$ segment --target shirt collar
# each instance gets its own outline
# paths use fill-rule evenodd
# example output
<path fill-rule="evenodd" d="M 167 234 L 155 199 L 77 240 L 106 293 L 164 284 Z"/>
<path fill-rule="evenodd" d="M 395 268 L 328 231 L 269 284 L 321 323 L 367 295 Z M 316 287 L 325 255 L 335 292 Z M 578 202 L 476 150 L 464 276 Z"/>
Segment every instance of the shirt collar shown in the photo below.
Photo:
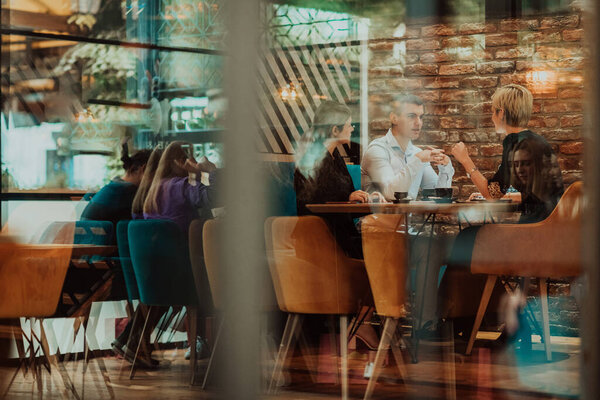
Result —
<path fill-rule="evenodd" d="M 394 149 L 398 151 L 399 151 L 407 156 L 411 156 L 416 153 L 419 149 L 411 143 L 413 142 L 409 140 L 407 147 L 406 152 L 404 152 L 394 136 L 390 128 L 385 136 L 385 138 L 389 146 Z"/>

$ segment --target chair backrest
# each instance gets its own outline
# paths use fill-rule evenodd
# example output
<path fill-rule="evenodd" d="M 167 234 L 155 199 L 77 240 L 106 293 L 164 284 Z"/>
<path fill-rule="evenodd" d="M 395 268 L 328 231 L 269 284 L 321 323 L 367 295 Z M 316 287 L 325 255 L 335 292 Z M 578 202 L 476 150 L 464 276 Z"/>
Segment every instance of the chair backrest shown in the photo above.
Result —
<path fill-rule="evenodd" d="M 574 182 L 565 192 L 551 214 L 543 221 L 530 224 L 504 224 L 486 225 L 480 228 L 477 234 L 472 254 L 471 269 L 472 273 L 497 274 L 537 277 L 554 278 L 578 276 L 581 272 L 582 265 L 581 254 L 581 215 L 583 208 L 582 182 Z"/>
<path fill-rule="evenodd" d="M 56 221 L 49 224 L 40 237 L 38 243 L 53 244 L 84 244 L 109 245 L 113 243 L 113 224 L 109 221 L 97 221 L 88 220 L 84 221 Z"/>
<path fill-rule="evenodd" d="M 0 243 L 0 318 L 35 317 L 47 317 L 54 314 L 61 294 L 72 251 L 72 247 L 68 245 L 28 245 L 12 243 Z"/>
<path fill-rule="evenodd" d="M 211 280 L 211 276 L 207 274 L 208 270 L 206 256 L 206 252 L 203 239 L 204 233 L 204 226 L 214 220 L 196 219 L 190 224 L 189 233 L 189 238 L 190 260 L 195 281 L 195 285 L 200 302 L 206 310 L 214 309 L 215 305 L 218 309 L 222 307 L 222 303 L 217 303 L 219 293 L 216 293 L 216 288 Z"/>
<path fill-rule="evenodd" d="M 223 308 L 222 273 L 220 273 L 219 250 L 219 238 L 220 222 L 215 219 L 211 220 L 201 221 L 195 220 L 190 227 L 190 254 L 194 268 L 194 273 L 197 274 L 201 266 L 205 271 L 204 276 L 209 285 L 213 303 L 218 310 Z M 200 266 L 200 253 L 202 253 L 203 262 Z"/>
<path fill-rule="evenodd" d="M 393 214 L 374 214 L 364 217 L 361 226 L 364 260 L 377 313 L 385 316 L 397 318 L 404 316 L 404 306 L 406 298 L 407 257 L 405 228 L 403 215 Z"/>
<path fill-rule="evenodd" d="M 139 292 L 131 260 L 128 237 L 128 227 L 131 220 L 123 220 L 118 222 L 116 231 L 119 259 L 126 287 L 129 300 L 139 300 Z"/>
<path fill-rule="evenodd" d="M 300 217 L 270 217 L 265 223 L 265 234 L 267 254 L 273 282 L 278 303 L 281 311 L 316 314 L 348 314 L 356 311 L 358 304 L 369 296 L 368 278 L 362 261 L 348 258 L 339 246 L 325 223 L 321 218 L 314 216 L 304 216 Z"/>
<path fill-rule="evenodd" d="M 189 250 L 185 236 L 174 222 L 166 220 L 134 220 L 129 222 L 128 231 L 129 248 L 133 267 L 138 286 L 141 301 L 148 305 L 160 305 L 164 306 L 175 305 L 197 305 L 198 301 L 189 259 Z"/>

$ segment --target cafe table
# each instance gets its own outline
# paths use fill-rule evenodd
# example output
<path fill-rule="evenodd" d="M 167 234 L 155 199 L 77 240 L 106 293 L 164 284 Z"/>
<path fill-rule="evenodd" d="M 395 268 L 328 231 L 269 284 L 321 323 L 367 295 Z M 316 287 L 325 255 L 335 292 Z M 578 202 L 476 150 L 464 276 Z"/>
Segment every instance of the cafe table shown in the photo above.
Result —
<path fill-rule="evenodd" d="M 425 225 L 430 225 L 427 248 L 427 252 L 423 282 L 418 310 L 418 315 L 413 321 L 413 333 L 414 343 L 412 355 L 412 361 L 416 364 L 419 342 L 419 338 L 416 332 L 421 326 L 426 284 L 430 267 L 430 258 L 437 215 L 456 215 L 460 229 L 462 229 L 461 218 L 469 225 L 472 220 L 480 218 L 484 223 L 495 222 L 493 215 L 500 213 L 508 213 L 517 211 L 519 204 L 515 202 L 502 200 L 488 201 L 454 202 L 439 202 L 428 200 L 430 201 L 412 201 L 404 203 L 368 203 L 336 202 L 320 204 L 307 204 L 308 210 L 315 214 L 350 214 L 355 217 L 376 213 L 391 214 L 405 214 L 404 223 L 406 226 L 407 238 L 410 238 L 407 248 L 410 253 L 410 246 L 420 234 L 424 232 Z M 409 228 L 411 224 L 411 215 L 422 215 L 426 217 L 415 233 L 410 232 Z M 407 266 L 410 257 L 407 253 Z M 397 226 L 395 230 L 399 230 L 402 226 Z M 403 224 L 400 220 L 399 225 Z"/>

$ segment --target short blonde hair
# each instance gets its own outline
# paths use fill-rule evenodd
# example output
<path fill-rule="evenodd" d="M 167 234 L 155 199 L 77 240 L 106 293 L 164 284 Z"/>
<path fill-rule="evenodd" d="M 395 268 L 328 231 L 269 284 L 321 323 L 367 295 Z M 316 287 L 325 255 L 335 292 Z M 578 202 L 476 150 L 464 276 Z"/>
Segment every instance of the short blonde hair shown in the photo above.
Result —
<path fill-rule="evenodd" d="M 530 91 L 521 85 L 514 84 L 510 84 L 497 89 L 492 98 L 492 106 L 494 110 L 503 109 L 507 125 L 518 127 L 525 127 L 529 121 L 531 117 L 533 105 L 533 97 Z"/>

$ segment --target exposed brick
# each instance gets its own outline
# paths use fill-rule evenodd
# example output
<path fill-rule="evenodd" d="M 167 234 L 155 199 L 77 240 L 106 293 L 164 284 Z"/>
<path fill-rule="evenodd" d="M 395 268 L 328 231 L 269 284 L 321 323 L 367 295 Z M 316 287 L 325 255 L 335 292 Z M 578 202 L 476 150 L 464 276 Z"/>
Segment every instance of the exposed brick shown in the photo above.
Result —
<path fill-rule="evenodd" d="M 539 100 L 535 101 L 533 103 L 532 113 L 535 114 L 540 113 L 542 109 L 542 102 Z"/>
<path fill-rule="evenodd" d="M 494 124 L 492 120 L 491 116 L 486 116 L 482 117 L 479 117 L 478 120 L 478 127 L 494 127 Z"/>
<path fill-rule="evenodd" d="M 518 37 L 516 33 L 501 33 L 499 34 L 490 34 L 486 35 L 485 40 L 485 46 L 488 47 L 499 46 L 514 45 L 518 44 Z"/>
<path fill-rule="evenodd" d="M 542 128 L 546 127 L 550 128 L 553 127 L 557 127 L 559 123 L 559 118 L 552 116 L 542 116 L 538 115 L 536 116 L 532 116 L 528 124 L 529 127 L 538 128 Z"/>
<path fill-rule="evenodd" d="M 534 52 L 534 46 L 520 46 L 514 47 L 502 48 L 498 49 L 495 54 L 495 58 L 498 59 L 529 58 L 533 56 Z"/>
<path fill-rule="evenodd" d="M 393 66 L 378 66 L 370 68 L 368 72 L 370 76 L 400 76 L 404 74 L 404 67 L 400 65 L 395 65 Z"/>
<path fill-rule="evenodd" d="M 473 159 L 473 160 L 476 166 L 477 165 L 480 170 L 489 171 L 495 171 L 500 163 L 500 157 L 486 158 L 484 158 L 478 157 Z"/>
<path fill-rule="evenodd" d="M 584 90 L 581 88 L 566 88 L 564 89 L 560 89 L 558 94 L 559 98 L 563 99 L 570 98 L 576 98 L 583 99 L 584 97 Z"/>
<path fill-rule="evenodd" d="M 480 74 L 493 74 L 502 73 L 513 72 L 515 68 L 515 61 L 494 61 L 492 62 L 486 62 L 478 64 L 477 69 Z"/>
<path fill-rule="evenodd" d="M 500 31 L 512 31 L 529 30 L 533 30 L 539 27 L 539 21 L 534 19 L 533 20 L 513 19 L 509 19 L 500 21 Z"/>
<path fill-rule="evenodd" d="M 466 117 L 440 117 L 440 124 L 441 128 L 446 129 L 472 129 L 476 127 L 474 120 Z"/>
<path fill-rule="evenodd" d="M 518 41 L 521 45 L 526 44 L 553 43 L 557 43 L 561 42 L 561 33 L 557 32 L 539 31 L 541 32 L 518 32 Z"/>
<path fill-rule="evenodd" d="M 573 29 L 571 30 L 564 30 L 562 33 L 563 40 L 568 42 L 575 41 L 581 41 L 583 38 L 584 34 L 584 30 L 582 29 Z"/>
<path fill-rule="evenodd" d="M 477 92 L 472 90 L 443 90 L 440 95 L 440 99 L 442 102 L 465 101 L 476 101 L 479 97 Z"/>
<path fill-rule="evenodd" d="M 546 113 L 553 113 L 572 112 L 583 111 L 583 104 L 580 102 L 566 102 L 562 100 L 549 100 L 544 102 L 543 107 L 543 111 Z"/>
<path fill-rule="evenodd" d="M 439 101 L 440 97 L 440 92 L 437 90 L 423 90 L 421 91 L 415 91 L 414 94 L 420 97 L 423 101 L 428 102 L 435 102 Z"/>
<path fill-rule="evenodd" d="M 443 142 L 447 141 L 447 133 L 442 131 L 431 131 L 427 130 L 429 131 L 423 131 L 420 138 L 419 139 L 424 142 L 430 142 L 428 143 L 435 142 Z"/>
<path fill-rule="evenodd" d="M 434 78 L 423 78 L 423 87 L 428 88 L 434 89 L 447 88 L 459 88 L 460 79 L 453 77 L 436 77 Z"/>
<path fill-rule="evenodd" d="M 421 79 L 415 78 L 390 78 L 385 80 L 389 88 L 396 89 L 402 89 L 400 90 L 409 89 L 416 89 L 422 87 L 422 83 Z"/>
<path fill-rule="evenodd" d="M 560 148 L 560 152 L 564 154 L 581 154 L 583 151 L 583 142 L 571 142 L 573 143 L 569 143 L 561 144 L 559 148 Z"/>
<path fill-rule="evenodd" d="M 573 46 L 572 44 L 552 46 L 554 45 L 540 45 L 536 46 L 535 57 L 542 60 L 554 60 L 573 57 L 578 57 L 583 55 L 583 51 L 582 47 L 577 46 Z"/>
<path fill-rule="evenodd" d="M 463 104 L 461 107 L 461 113 L 467 115 L 478 115 L 487 114 L 491 113 L 491 102 L 487 102 L 485 103 Z"/>
<path fill-rule="evenodd" d="M 460 189 L 459 196 L 462 198 L 467 198 L 473 193 L 477 191 L 477 187 L 474 185 L 462 185 Z"/>
<path fill-rule="evenodd" d="M 548 140 L 558 141 L 571 140 L 578 140 L 582 138 L 582 134 L 581 129 L 576 128 L 574 129 L 560 129 L 557 128 L 553 129 L 541 130 L 537 132 Z"/>
<path fill-rule="evenodd" d="M 527 85 L 528 81 L 526 74 L 522 73 L 521 74 L 501 75 L 500 78 L 500 86 L 502 86 L 513 83 L 516 84 Z"/>
<path fill-rule="evenodd" d="M 556 99 L 558 96 L 558 92 L 557 88 L 553 86 L 547 87 L 539 87 L 539 88 L 529 86 L 531 87 L 531 91 L 533 95 L 534 100 L 541 99 Z"/>
<path fill-rule="evenodd" d="M 566 115 L 560 118 L 560 123 L 561 127 L 570 127 L 579 126 L 583 125 L 583 115 L 579 114 L 575 114 L 577 115 Z"/>
<path fill-rule="evenodd" d="M 400 42 L 396 41 L 380 40 L 373 40 L 369 42 L 369 49 L 373 51 L 389 51 L 393 50 L 394 45 Z"/>
<path fill-rule="evenodd" d="M 579 23 L 579 15 L 569 15 L 568 16 L 550 17 L 542 18 L 540 25 L 540 29 L 550 29 L 570 27 L 577 27 Z"/>
<path fill-rule="evenodd" d="M 441 45 L 440 40 L 436 39 L 410 39 L 412 40 L 407 40 L 406 45 L 407 50 L 431 50 L 440 49 Z"/>
<path fill-rule="evenodd" d="M 483 145 L 480 147 L 480 151 L 481 155 L 486 156 L 497 156 L 502 155 L 503 149 L 503 148 L 502 144 L 491 144 L 489 145 Z"/>
<path fill-rule="evenodd" d="M 456 114 L 460 114 L 460 108 L 458 104 L 426 104 L 425 110 L 426 114 L 441 115 Z"/>
<path fill-rule="evenodd" d="M 471 47 L 483 45 L 484 41 L 484 35 L 472 35 L 468 36 L 459 36 L 447 38 L 443 39 L 441 43 L 443 48 Z"/>
<path fill-rule="evenodd" d="M 435 25 L 423 26 L 421 29 L 421 34 L 423 37 L 434 36 L 450 36 L 456 34 L 456 28 L 453 26 L 442 24 L 437 24 Z"/>
<path fill-rule="evenodd" d="M 386 130 L 390 128 L 390 120 L 388 119 L 378 119 L 369 122 L 369 129 L 374 130 Z"/>
<path fill-rule="evenodd" d="M 560 156 L 562 157 L 558 157 L 559 167 L 560 165 L 561 170 L 573 170 L 582 169 L 583 164 L 582 160 L 578 157 L 568 157 Z"/>
<path fill-rule="evenodd" d="M 476 69 L 475 64 L 445 64 L 440 66 L 439 71 L 439 75 L 461 75 L 475 73 Z"/>
<path fill-rule="evenodd" d="M 420 61 L 424 63 L 437 63 L 442 62 L 451 61 L 455 58 L 449 54 L 443 51 L 436 51 L 438 52 L 427 53 L 423 53 L 420 57 Z"/>
<path fill-rule="evenodd" d="M 494 76 L 484 77 L 473 76 L 465 78 L 460 81 L 460 86 L 466 88 L 483 88 L 496 87 L 498 82 L 498 78 Z"/>
<path fill-rule="evenodd" d="M 496 142 L 501 140 L 498 133 L 492 131 L 488 133 L 483 131 L 477 131 L 475 132 L 461 132 L 459 137 L 461 141 L 466 142 Z"/>
<path fill-rule="evenodd" d="M 493 24 L 489 23 L 488 24 L 484 23 L 478 23 L 464 23 L 459 26 L 459 32 L 462 34 L 467 34 L 488 33 L 492 33 L 497 31 L 497 27 Z"/>
<path fill-rule="evenodd" d="M 438 117 L 425 116 L 423 120 L 423 129 L 426 130 L 439 130 L 440 128 L 440 122 Z"/>
<path fill-rule="evenodd" d="M 563 179 L 563 183 L 566 185 L 572 184 L 574 182 L 582 180 L 583 176 L 581 171 L 562 171 Z"/>
<path fill-rule="evenodd" d="M 405 68 L 405 75 L 437 75 L 438 71 L 438 66 L 433 64 L 414 64 L 412 65 L 407 65 Z"/>

